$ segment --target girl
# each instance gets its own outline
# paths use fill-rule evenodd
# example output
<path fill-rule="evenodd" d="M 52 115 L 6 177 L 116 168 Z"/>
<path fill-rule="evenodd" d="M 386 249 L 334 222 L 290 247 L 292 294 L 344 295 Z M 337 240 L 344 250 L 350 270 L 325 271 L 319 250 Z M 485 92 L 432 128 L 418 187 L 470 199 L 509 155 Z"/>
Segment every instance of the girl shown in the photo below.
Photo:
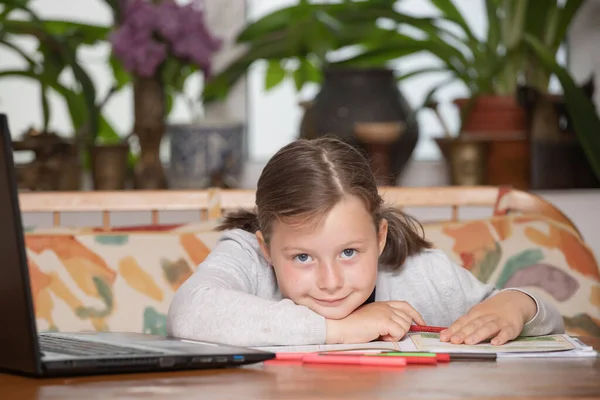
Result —
<path fill-rule="evenodd" d="M 495 290 L 492 285 L 480 283 L 469 271 L 454 263 L 441 251 L 435 249 L 417 233 L 416 222 L 400 211 L 383 203 L 367 160 L 353 147 L 336 139 L 323 138 L 314 140 L 297 140 L 279 150 L 266 165 L 258 181 L 255 211 L 240 210 L 227 216 L 219 229 L 225 232 L 207 258 L 176 292 L 168 313 L 168 334 L 177 337 L 247 346 L 359 343 L 375 340 L 399 341 L 407 332 L 412 323 L 448 326 L 439 336 L 442 341 L 472 344 L 491 338 L 492 344 L 499 345 L 520 335 L 541 335 L 564 331 L 562 316 L 550 304 L 519 289 Z"/>

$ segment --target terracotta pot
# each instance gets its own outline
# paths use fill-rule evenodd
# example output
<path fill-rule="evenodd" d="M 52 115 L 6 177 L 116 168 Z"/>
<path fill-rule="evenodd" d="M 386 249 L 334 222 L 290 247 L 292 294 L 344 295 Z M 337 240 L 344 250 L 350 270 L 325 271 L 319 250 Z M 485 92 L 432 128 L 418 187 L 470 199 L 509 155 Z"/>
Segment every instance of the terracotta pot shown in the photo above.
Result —
<path fill-rule="evenodd" d="M 525 110 L 519 105 L 515 96 L 495 96 L 481 95 L 475 101 L 470 111 L 466 116 L 463 126 L 463 132 L 468 132 L 471 134 L 501 134 L 505 133 L 512 134 L 526 131 L 527 127 Z M 461 113 L 468 105 L 469 99 L 460 98 L 453 101 L 458 106 Z"/>
<path fill-rule="evenodd" d="M 93 147 L 91 151 L 92 169 L 92 174 L 94 190 L 121 190 L 125 189 L 127 177 L 129 149 L 128 143 L 120 143 L 116 144 L 97 145 Z"/>

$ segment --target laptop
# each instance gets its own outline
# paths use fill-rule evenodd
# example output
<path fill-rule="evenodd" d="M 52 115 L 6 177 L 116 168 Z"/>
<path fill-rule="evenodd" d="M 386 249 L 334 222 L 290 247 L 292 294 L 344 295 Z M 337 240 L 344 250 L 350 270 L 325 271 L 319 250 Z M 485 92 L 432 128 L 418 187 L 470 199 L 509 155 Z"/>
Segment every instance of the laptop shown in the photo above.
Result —
<path fill-rule="evenodd" d="M 256 363 L 274 358 L 274 353 L 247 348 L 214 343 L 137 333 L 97 332 L 37 332 L 33 304 L 16 180 L 11 139 L 6 115 L 0 113 L 0 315 L 2 322 L 0 330 L 0 371 L 36 377 L 66 376 L 161 371 L 231 367 Z"/>

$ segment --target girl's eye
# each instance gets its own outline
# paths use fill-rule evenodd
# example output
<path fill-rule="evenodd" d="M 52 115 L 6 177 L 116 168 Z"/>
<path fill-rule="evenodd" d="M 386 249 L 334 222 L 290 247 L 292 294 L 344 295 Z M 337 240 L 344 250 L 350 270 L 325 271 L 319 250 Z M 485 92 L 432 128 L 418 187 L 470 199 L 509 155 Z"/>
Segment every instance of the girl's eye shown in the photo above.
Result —
<path fill-rule="evenodd" d="M 302 263 L 304 263 L 309 262 L 311 259 L 311 257 L 307 254 L 303 253 L 296 256 L 293 258 Z"/>
<path fill-rule="evenodd" d="M 344 249 L 342 252 L 342 256 L 345 258 L 350 258 L 354 257 L 357 253 L 358 252 L 354 249 Z"/>

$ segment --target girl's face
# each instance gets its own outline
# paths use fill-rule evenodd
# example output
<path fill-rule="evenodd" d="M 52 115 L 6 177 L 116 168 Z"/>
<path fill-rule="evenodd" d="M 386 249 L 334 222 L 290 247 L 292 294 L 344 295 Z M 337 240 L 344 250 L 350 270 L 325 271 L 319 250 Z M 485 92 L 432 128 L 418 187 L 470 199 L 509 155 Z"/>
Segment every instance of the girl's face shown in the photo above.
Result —
<path fill-rule="evenodd" d="M 303 305 L 328 319 L 342 319 L 359 307 L 371 295 L 376 283 L 379 256 L 384 249 L 387 232 L 387 221 L 383 220 L 377 233 L 371 216 L 360 199 L 353 196 L 347 196 L 326 215 L 317 226 L 302 226 L 285 224 L 278 221 L 274 222 L 269 247 L 265 244 L 261 232 L 257 232 L 257 237 L 264 255 L 274 268 L 282 295 L 299 305 Z"/>

